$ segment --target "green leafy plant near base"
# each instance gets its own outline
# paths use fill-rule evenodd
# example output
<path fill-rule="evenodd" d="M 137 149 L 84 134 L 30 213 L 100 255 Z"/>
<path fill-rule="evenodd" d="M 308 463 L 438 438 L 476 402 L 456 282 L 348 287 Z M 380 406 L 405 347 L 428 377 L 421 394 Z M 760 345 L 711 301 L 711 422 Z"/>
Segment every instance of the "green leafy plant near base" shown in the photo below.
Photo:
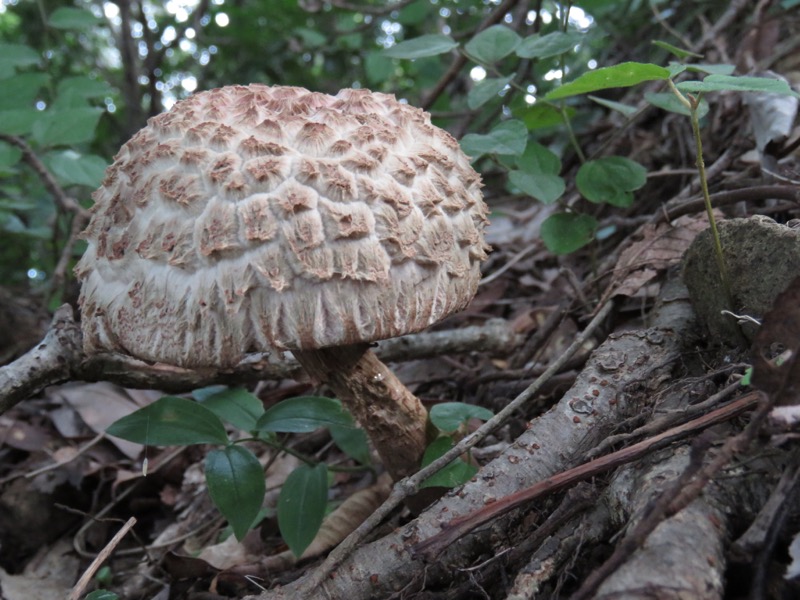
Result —
<path fill-rule="evenodd" d="M 208 453 L 205 460 L 205 476 L 211 500 L 227 520 L 236 538 L 240 540 L 261 517 L 266 487 L 263 468 L 256 456 L 243 442 L 258 442 L 295 455 L 304 462 L 287 477 L 278 497 L 277 518 L 282 536 L 293 553 L 299 557 L 313 540 L 328 510 L 329 471 L 353 469 L 331 466 L 294 451 L 280 441 L 277 434 L 306 433 L 325 427 L 338 447 L 366 469 L 370 462 L 367 438 L 338 400 L 326 397 L 308 396 L 287 399 L 266 410 L 258 398 L 246 390 L 214 387 L 194 391 L 193 398 L 166 396 L 117 421 L 108 428 L 107 433 L 142 445 L 165 446 L 203 444 L 219 446 Z M 453 436 L 471 418 L 489 419 L 493 414 L 486 409 L 459 403 L 447 403 L 433 407 L 430 420 L 442 433 L 426 452 L 426 464 L 437 458 L 454 444 Z M 425 485 L 452 487 L 465 482 L 474 475 L 476 468 L 459 459 L 431 478 Z M 250 435 L 233 437 L 227 431 L 226 424 Z"/>

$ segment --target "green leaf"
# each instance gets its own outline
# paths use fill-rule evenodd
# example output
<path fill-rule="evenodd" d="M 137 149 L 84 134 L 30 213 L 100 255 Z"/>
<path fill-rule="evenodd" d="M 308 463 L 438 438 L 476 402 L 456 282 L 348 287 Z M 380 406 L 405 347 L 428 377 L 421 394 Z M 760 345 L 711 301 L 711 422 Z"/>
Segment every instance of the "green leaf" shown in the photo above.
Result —
<path fill-rule="evenodd" d="M 24 73 L 1 80 L 0 86 L 3 90 L 3 94 L 0 94 L 0 110 L 28 108 L 32 106 L 35 99 L 38 94 L 39 90 L 47 84 L 49 77 L 43 73 Z"/>
<path fill-rule="evenodd" d="M 489 134 L 466 134 L 461 141 L 461 146 L 463 151 L 474 159 L 484 154 L 498 154 L 518 156 L 524 152 L 527 142 L 528 131 L 522 122 L 513 119 L 499 123 Z"/>
<path fill-rule="evenodd" d="M 0 169 L 8 169 L 18 163 L 22 156 L 21 150 L 15 146 L 13 146 L 4 141 L 0 141 Z"/>
<path fill-rule="evenodd" d="M 42 113 L 40 118 L 33 124 L 32 135 L 39 144 L 47 146 L 75 144 L 93 139 L 95 129 L 100 116 L 104 111 L 98 108 L 86 107 L 84 108 L 72 108 L 60 110 L 49 110 Z"/>
<path fill-rule="evenodd" d="M 469 108 L 474 110 L 497 96 L 508 84 L 513 78 L 512 76 L 500 78 L 486 78 L 475 85 L 470 91 L 467 97 L 467 103 Z"/>
<path fill-rule="evenodd" d="M 86 10 L 70 7 L 60 7 L 51 14 L 48 20 L 48 25 L 53 28 L 67 30 L 75 30 L 90 29 L 99 25 L 99 19 L 90 12 Z"/>
<path fill-rule="evenodd" d="M 263 470 L 258 460 L 251 451 L 241 445 L 229 445 L 222 449 L 212 450 L 207 456 L 205 462 L 205 474 L 209 492 L 213 502 L 230 524 L 237 539 L 241 541 L 253 524 L 260 511 L 265 495 L 265 479 Z"/>
<path fill-rule="evenodd" d="M 83 600 L 118 600 L 119 596 L 113 592 L 106 590 L 94 590 L 85 596 Z"/>
<path fill-rule="evenodd" d="M 321 427 L 338 426 L 352 426 L 352 416 L 343 409 L 340 401 L 331 398 L 308 396 L 287 399 L 268 409 L 259 419 L 256 425 L 257 430 L 261 431 L 302 433 L 313 431 Z"/>
<path fill-rule="evenodd" d="M 429 0 L 418 0 L 403 7 L 399 12 L 396 20 L 403 25 L 414 25 L 420 23 L 426 19 L 435 8 Z"/>
<path fill-rule="evenodd" d="M 663 41 L 653 39 L 652 44 L 669 52 L 681 60 L 692 57 L 695 58 L 701 58 L 704 56 L 678 47 Z"/>
<path fill-rule="evenodd" d="M 545 100 L 553 100 L 593 92 L 604 89 L 633 86 L 645 81 L 669 79 L 670 73 L 666 68 L 647 63 L 627 62 L 621 64 L 599 69 L 585 73 L 574 80 L 555 89 L 545 95 Z"/>
<path fill-rule="evenodd" d="M 689 108 L 683 105 L 673 92 L 664 92 L 658 93 L 646 92 L 644 95 L 645 100 L 657 107 L 667 111 L 689 116 L 691 112 Z M 698 117 L 702 118 L 709 112 L 709 106 L 705 98 L 701 98 L 697 109 Z"/>
<path fill-rule="evenodd" d="M 465 44 L 464 49 L 470 57 L 483 64 L 491 65 L 513 52 L 521 42 L 521 38 L 516 32 L 504 25 L 497 24 L 489 27 L 481 31 Z"/>
<path fill-rule="evenodd" d="M 563 178 L 557 175 L 546 173 L 532 174 L 516 170 L 509 172 L 509 182 L 516 187 L 522 192 L 545 204 L 550 204 L 554 202 L 563 195 L 566 188 L 565 182 Z"/>
<path fill-rule="evenodd" d="M 710 75 L 701 81 L 685 81 L 677 84 L 678 89 L 683 92 L 695 93 L 719 91 L 762 92 L 790 95 L 800 98 L 800 94 L 794 92 L 786 81 L 765 77 L 718 75 Z"/>
<path fill-rule="evenodd" d="M 341 426 L 331 426 L 329 429 L 333 440 L 340 449 L 353 459 L 364 465 L 369 465 L 371 461 L 369 447 L 366 433 L 361 429 L 354 426 L 345 427 Z"/>
<path fill-rule="evenodd" d="M 158 400 L 113 423 L 107 430 L 107 434 L 140 444 L 160 446 L 202 444 L 202 443 L 225 444 L 229 441 L 222 422 L 214 413 L 196 402 L 181 397 L 164 396 Z"/>
<path fill-rule="evenodd" d="M 424 488 L 431 487 L 441 487 L 452 488 L 463 484 L 470 480 L 478 471 L 477 467 L 473 466 L 458 458 L 424 481 L 420 487 Z M 453 439 L 448 436 L 441 436 L 435 440 L 427 447 L 422 460 L 422 467 L 426 466 L 443 455 L 455 445 Z"/>
<path fill-rule="evenodd" d="M 378 52 L 367 52 L 364 56 L 364 67 L 367 78 L 370 83 L 383 83 L 391 77 L 396 67 L 393 61 Z"/>
<path fill-rule="evenodd" d="M 0 111 L 0 133 L 12 135 L 28 135 L 32 130 L 34 125 L 41 117 L 43 113 L 35 109 L 14 109 L 12 110 L 4 110 Z"/>
<path fill-rule="evenodd" d="M 459 46 L 459 44 L 449 36 L 441 34 L 429 34 L 402 42 L 383 51 L 384 55 L 392 58 L 409 59 L 413 59 L 437 55 L 448 52 Z"/>
<path fill-rule="evenodd" d="M 0 41 L 0 79 L 8 78 L 14 75 L 15 71 L 15 67 L 22 67 L 37 64 L 40 58 L 38 52 L 31 47 L 23 44 L 4 43 Z"/>
<path fill-rule="evenodd" d="M 95 155 L 82 155 L 72 150 L 56 152 L 50 152 L 43 157 L 43 161 L 63 185 L 82 185 L 92 188 L 98 188 L 103 179 L 105 171 L 108 165 L 104 159 Z"/>
<path fill-rule="evenodd" d="M 279 495 L 277 515 L 281 535 L 295 556 L 300 557 L 316 535 L 322 523 L 326 511 L 328 486 L 327 475 L 327 467 L 323 462 L 313 467 L 304 464 L 294 470 L 286 480 Z"/>
<path fill-rule="evenodd" d="M 56 91 L 56 96 L 74 95 L 85 99 L 94 98 L 103 98 L 114 94 L 114 90 L 106 81 L 83 76 L 74 76 L 65 78 L 59 82 Z"/>
<path fill-rule="evenodd" d="M 559 157 L 545 146 L 535 141 L 530 141 L 527 146 L 523 155 L 516 159 L 516 164 L 519 169 L 530 174 L 550 174 L 557 175 L 561 170 L 561 162 Z"/>
<path fill-rule="evenodd" d="M 592 202 L 597 203 L 607 203 L 620 207 L 629 206 L 633 200 L 631 192 L 642 187 L 646 182 L 647 171 L 642 165 L 624 157 L 610 156 L 588 161 L 580 167 L 576 176 L 576 184 L 582 195 Z"/>
<path fill-rule="evenodd" d="M 458 430 L 461 425 L 467 423 L 470 419 L 475 418 L 486 421 L 492 418 L 493 414 L 491 410 L 480 406 L 467 404 L 459 402 L 444 402 L 433 406 L 430 411 L 429 416 L 431 421 L 437 428 L 443 432 L 448 433 Z"/>
<path fill-rule="evenodd" d="M 210 410 L 220 418 L 241 430 L 252 431 L 256 429 L 256 425 L 260 417 L 265 414 L 262 402 L 253 394 L 242 388 L 232 388 L 220 391 L 207 397 L 200 401 L 201 405 Z"/>
<path fill-rule="evenodd" d="M 536 34 L 526 37 L 516 50 L 516 54 L 521 58 L 546 58 L 563 54 L 570 51 L 581 41 L 583 34 L 576 32 L 566 32 L 556 31 L 542 36 Z"/>
<path fill-rule="evenodd" d="M 543 128 L 563 125 L 564 119 L 558 109 L 551 105 L 543 102 L 537 103 L 520 111 L 515 112 L 515 115 L 522 120 L 529 131 Z M 566 107 L 567 118 L 572 119 L 576 113 L 575 109 L 571 107 Z"/>
<path fill-rule="evenodd" d="M 690 64 L 685 66 L 687 71 L 709 74 L 730 75 L 735 71 L 735 65 L 729 64 Z"/>
<path fill-rule="evenodd" d="M 588 98 L 597 103 L 608 108 L 619 112 L 626 116 L 630 116 L 636 113 L 638 109 L 636 107 L 613 101 L 598 97 L 593 95 L 589 95 Z"/>
<path fill-rule="evenodd" d="M 298 36 L 302 41 L 305 47 L 313 49 L 313 48 L 317 48 L 323 45 L 327 42 L 327 37 L 321 32 L 317 30 L 305 27 L 298 27 L 294 29 L 294 34 Z"/>
<path fill-rule="evenodd" d="M 599 224 L 591 215 L 572 213 L 556 213 L 547 218 L 541 225 L 541 237 L 547 248 L 555 254 L 567 254 L 579 249 L 592 241 L 594 232 Z"/>

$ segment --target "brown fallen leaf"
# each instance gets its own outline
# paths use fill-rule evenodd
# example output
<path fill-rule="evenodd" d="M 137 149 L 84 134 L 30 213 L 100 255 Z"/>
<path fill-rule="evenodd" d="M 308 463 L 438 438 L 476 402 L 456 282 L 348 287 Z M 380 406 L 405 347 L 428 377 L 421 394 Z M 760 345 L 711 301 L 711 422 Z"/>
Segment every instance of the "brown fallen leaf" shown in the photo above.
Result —
<path fill-rule="evenodd" d="M 761 326 L 755 336 L 752 350 L 753 364 L 752 385 L 767 393 L 776 405 L 793 405 L 800 404 L 800 361 L 797 356 L 800 351 L 800 277 L 796 277 L 791 283 L 776 299 L 771 310 L 765 315 Z"/>
<path fill-rule="evenodd" d="M 682 261 L 683 254 L 698 233 L 709 226 L 705 215 L 696 215 L 685 215 L 676 219 L 672 223 L 646 224 L 637 233 L 638 239 L 622 251 L 616 264 L 612 286 L 614 295 L 634 296 L 661 272 Z"/>

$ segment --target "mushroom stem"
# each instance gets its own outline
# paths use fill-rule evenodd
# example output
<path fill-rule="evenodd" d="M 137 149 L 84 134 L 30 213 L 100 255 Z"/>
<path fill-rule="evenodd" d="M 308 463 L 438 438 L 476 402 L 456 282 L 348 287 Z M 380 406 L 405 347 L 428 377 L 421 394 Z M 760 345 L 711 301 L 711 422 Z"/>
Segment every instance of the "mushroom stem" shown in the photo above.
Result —
<path fill-rule="evenodd" d="M 366 431 L 390 475 L 396 481 L 417 471 L 427 444 L 427 412 L 419 400 L 364 343 L 316 350 L 292 351 L 295 357 L 311 377 L 328 385 Z"/>

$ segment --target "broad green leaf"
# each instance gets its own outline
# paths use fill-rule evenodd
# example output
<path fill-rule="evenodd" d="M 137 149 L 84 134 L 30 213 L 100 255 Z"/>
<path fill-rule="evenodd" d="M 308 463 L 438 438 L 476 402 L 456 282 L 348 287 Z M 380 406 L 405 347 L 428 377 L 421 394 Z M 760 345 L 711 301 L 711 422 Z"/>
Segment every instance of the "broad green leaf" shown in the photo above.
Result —
<path fill-rule="evenodd" d="M 508 84 L 514 78 L 510 76 L 501 78 L 486 78 L 475 85 L 470 91 L 467 97 L 467 103 L 469 108 L 474 110 L 497 96 Z"/>
<path fill-rule="evenodd" d="M 542 144 L 534 141 L 529 141 L 524 154 L 516 159 L 516 165 L 521 171 L 532 174 L 550 174 L 557 175 L 561 170 L 561 162 L 559 157 Z"/>
<path fill-rule="evenodd" d="M 8 78 L 14 75 L 15 71 L 15 67 L 22 67 L 37 64 L 40 58 L 38 52 L 31 47 L 23 44 L 6 43 L 0 42 L 0 79 Z"/>
<path fill-rule="evenodd" d="M 555 254 L 567 254 L 579 249 L 592 241 L 594 232 L 599 224 L 591 215 L 572 213 L 556 213 L 547 218 L 541 225 L 541 237 L 547 248 Z"/>
<path fill-rule="evenodd" d="M 543 128 L 563 125 L 564 119 L 558 109 L 549 104 L 543 102 L 527 107 L 523 110 L 514 112 L 515 116 L 521 119 L 529 131 Z M 575 109 L 571 107 L 566 107 L 567 118 L 572 119 L 576 113 Z"/>
<path fill-rule="evenodd" d="M 576 176 L 576 185 L 583 196 L 593 203 L 607 203 L 620 207 L 629 206 L 633 200 L 631 192 L 642 187 L 646 182 L 646 170 L 642 165 L 624 157 L 610 156 L 588 161 L 580 167 Z"/>
<path fill-rule="evenodd" d="M 443 487 L 452 488 L 463 484 L 470 480 L 478 471 L 477 467 L 469 464 L 460 458 L 457 458 L 442 469 L 427 479 L 421 484 L 421 488 L 434 487 Z M 441 436 L 435 440 L 427 447 L 423 457 L 421 466 L 424 467 L 442 456 L 454 446 L 454 442 L 450 436 Z"/>
<path fill-rule="evenodd" d="M 493 414 L 491 410 L 480 406 L 467 404 L 459 402 L 444 402 L 433 406 L 430 411 L 429 416 L 432 423 L 441 431 L 447 433 L 451 433 L 455 431 L 463 424 L 474 418 L 486 421 L 492 418 Z"/>
<path fill-rule="evenodd" d="M 210 496 L 214 504 L 228 521 L 237 539 L 241 541 L 253 524 L 263 504 L 265 493 L 265 478 L 263 470 L 257 458 L 245 447 L 238 445 L 229 445 L 222 449 L 215 449 L 208 453 L 205 462 L 205 474 Z"/>
<path fill-rule="evenodd" d="M 222 422 L 213 412 L 194 401 L 178 397 L 166 396 L 113 423 L 106 431 L 110 435 L 145 445 L 163 446 L 174 445 L 186 445 L 207 443 L 214 444 L 227 444 L 229 440 Z"/>
<path fill-rule="evenodd" d="M 51 14 L 48 20 L 48 25 L 53 28 L 66 30 L 70 29 L 75 30 L 90 29 L 99 25 L 99 19 L 90 12 L 86 10 L 70 7 L 60 7 Z"/>
<path fill-rule="evenodd" d="M 570 51 L 581 41 L 583 34 L 575 32 L 566 32 L 556 31 L 542 36 L 536 34 L 526 37 L 516 50 L 517 57 L 526 58 L 546 58 L 563 54 Z"/>
<path fill-rule="evenodd" d="M 710 75 L 701 81 L 685 81 L 677 84 L 678 89 L 683 92 L 695 93 L 719 91 L 762 92 L 790 95 L 800 98 L 800 94 L 794 92 L 786 81 L 765 77 L 718 75 Z"/>
<path fill-rule="evenodd" d="M 91 140 L 93 136 L 98 121 L 103 110 L 98 108 L 87 107 L 83 108 L 74 108 L 59 110 L 50 110 L 40 113 L 42 117 L 33 124 L 32 135 L 37 142 L 44 146 L 75 144 Z"/>
<path fill-rule="evenodd" d="M 22 156 L 21 150 L 15 146 L 13 146 L 4 141 L 0 141 L 0 169 L 8 169 L 18 163 Z"/>
<path fill-rule="evenodd" d="M 463 151 L 474 159 L 485 154 L 498 154 L 518 156 L 524 152 L 527 142 L 528 131 L 522 122 L 513 119 L 499 123 L 489 134 L 466 134 L 461 141 L 461 146 Z"/>
<path fill-rule="evenodd" d="M 399 12 L 396 20 L 403 25 L 414 25 L 420 23 L 426 19 L 435 8 L 429 0 L 418 0 L 403 7 Z"/>
<path fill-rule="evenodd" d="M 313 467 L 303 465 L 294 470 L 287 478 L 279 494 L 277 515 L 281 535 L 295 556 L 299 557 L 313 540 L 317 533 L 325 515 L 328 489 L 327 466 L 323 462 Z"/>
<path fill-rule="evenodd" d="M 654 64 L 631 62 L 624 63 L 587 72 L 570 82 L 564 84 L 545 95 L 545 100 L 554 100 L 593 92 L 604 89 L 633 86 L 645 81 L 658 80 L 664 80 L 669 78 L 670 72 L 665 68 Z"/>
<path fill-rule="evenodd" d="M 352 416 L 342 408 L 341 403 L 336 399 L 321 397 L 308 396 L 286 399 L 267 410 L 258 420 L 255 428 L 260 431 L 283 432 L 310 432 L 322 427 L 328 427 L 333 425 L 344 426 L 352 426 Z"/>
<path fill-rule="evenodd" d="M 49 152 L 43 158 L 44 162 L 63 185 L 82 185 L 92 188 L 98 188 L 103 179 L 105 171 L 108 165 L 104 159 L 95 155 L 82 155 L 72 150 L 57 152 Z"/>
<path fill-rule="evenodd" d="M 521 42 L 521 38 L 516 32 L 504 25 L 497 24 L 481 31 L 465 44 L 464 49 L 470 57 L 483 64 L 491 65 L 513 52 Z"/>
<path fill-rule="evenodd" d="M 200 401 L 200 404 L 215 413 L 219 418 L 244 431 L 254 431 L 259 418 L 265 413 L 262 402 L 253 394 L 242 388 L 232 388 L 220 391 Z"/>
<path fill-rule="evenodd" d="M 688 116 L 691 111 L 682 103 L 679 100 L 673 92 L 664 92 L 658 93 L 646 92 L 643 98 L 653 105 L 664 110 Z M 699 119 L 703 117 L 708 113 L 709 107 L 708 103 L 705 98 L 701 98 L 697 110 Z"/>
<path fill-rule="evenodd" d="M 49 78 L 45 73 L 23 73 L 1 80 L 0 87 L 4 92 L 0 95 L 0 111 L 11 109 L 22 109 L 32 107 L 35 99 L 40 89 L 46 85 Z"/>
<path fill-rule="evenodd" d="M 58 83 L 56 95 L 58 97 L 64 95 L 73 94 L 85 99 L 92 98 L 103 98 L 111 95 L 115 92 L 106 81 L 83 76 L 66 77 Z"/>
<path fill-rule="evenodd" d="M 613 101 L 598 97 L 593 95 L 589 95 L 588 98 L 597 103 L 608 108 L 619 112 L 626 116 L 630 116 L 636 113 L 638 109 L 636 107 Z"/>
<path fill-rule="evenodd" d="M 0 133 L 12 135 L 26 135 L 31 132 L 35 123 L 42 117 L 43 113 L 35 109 L 14 109 L 10 110 L 0 110 Z"/>
<path fill-rule="evenodd" d="M 550 204 L 554 202 L 563 195 L 566 188 L 565 182 L 563 178 L 557 175 L 548 173 L 543 173 L 533 174 L 516 170 L 509 172 L 509 182 L 521 191 L 526 194 L 545 204 Z"/>
<path fill-rule="evenodd" d="M 366 434 L 363 429 L 358 428 L 354 426 L 345 427 L 341 426 L 330 426 L 329 430 L 333 440 L 339 448 L 349 456 L 363 465 L 367 465 L 371 463 L 369 447 Z"/>
<path fill-rule="evenodd" d="M 693 58 L 701 58 L 704 56 L 678 47 L 666 42 L 658 40 L 652 40 L 652 44 L 669 52 L 681 60 L 692 57 Z"/>
<path fill-rule="evenodd" d="M 449 36 L 441 34 L 428 34 L 402 42 L 383 51 L 384 55 L 392 58 L 407 59 L 413 59 L 437 55 L 448 52 L 459 46 L 459 44 Z"/>

